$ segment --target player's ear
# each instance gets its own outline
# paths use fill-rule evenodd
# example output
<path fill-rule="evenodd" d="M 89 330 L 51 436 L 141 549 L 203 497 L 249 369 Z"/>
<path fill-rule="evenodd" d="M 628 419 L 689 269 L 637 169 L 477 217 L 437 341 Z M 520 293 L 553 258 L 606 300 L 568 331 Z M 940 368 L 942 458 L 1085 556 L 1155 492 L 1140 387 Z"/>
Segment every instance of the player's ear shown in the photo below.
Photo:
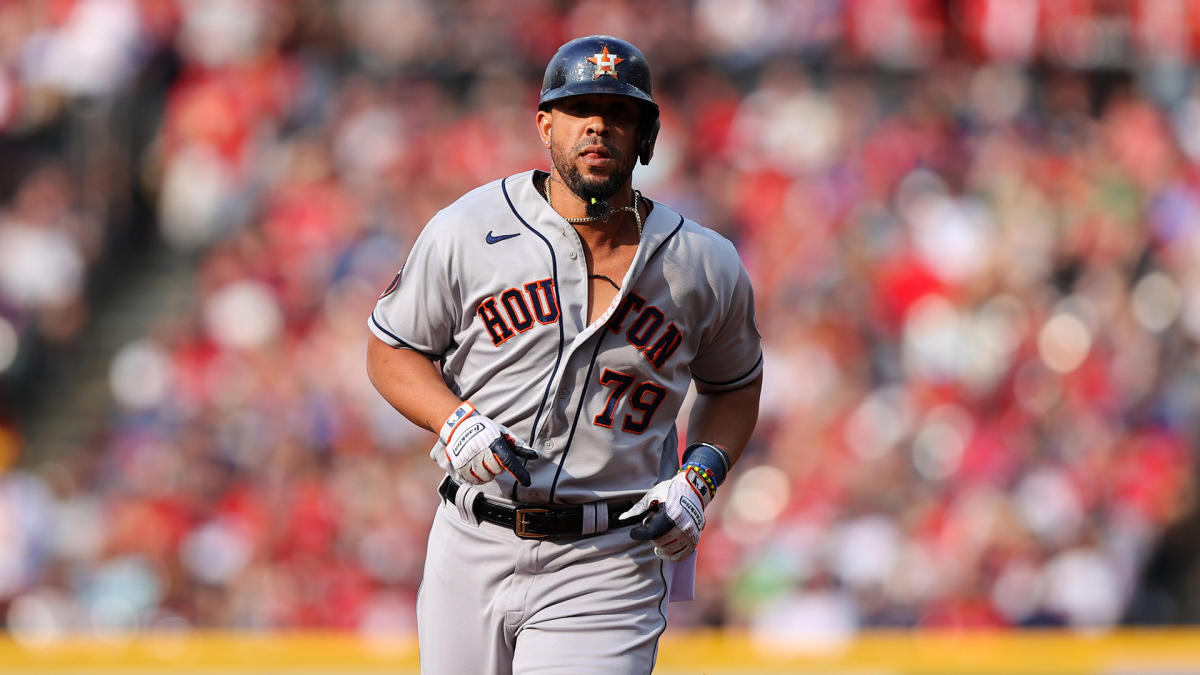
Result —
<path fill-rule="evenodd" d="M 536 120 L 536 125 L 538 129 L 539 135 L 543 144 L 549 147 L 551 140 L 551 134 L 552 116 L 550 111 L 546 110 L 538 110 Z"/>

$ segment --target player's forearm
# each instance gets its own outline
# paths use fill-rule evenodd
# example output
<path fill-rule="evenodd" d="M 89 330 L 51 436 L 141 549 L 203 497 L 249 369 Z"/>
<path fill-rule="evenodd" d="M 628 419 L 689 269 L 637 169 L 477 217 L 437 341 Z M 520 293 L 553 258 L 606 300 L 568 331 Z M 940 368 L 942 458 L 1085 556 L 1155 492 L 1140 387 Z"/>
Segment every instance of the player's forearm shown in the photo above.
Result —
<path fill-rule="evenodd" d="M 732 464 L 739 459 L 749 441 L 756 424 L 762 383 L 761 373 L 756 379 L 746 386 L 734 390 L 704 393 L 699 391 L 690 414 L 688 426 L 688 443 L 702 441 L 719 445 L 726 451 Z"/>
<path fill-rule="evenodd" d="M 367 361 L 367 374 L 373 385 L 392 406 L 411 422 L 435 433 L 450 414 L 460 405 L 461 401 L 446 385 L 435 363 L 419 352 L 403 348 L 394 348 L 370 334 L 368 338 Z"/>

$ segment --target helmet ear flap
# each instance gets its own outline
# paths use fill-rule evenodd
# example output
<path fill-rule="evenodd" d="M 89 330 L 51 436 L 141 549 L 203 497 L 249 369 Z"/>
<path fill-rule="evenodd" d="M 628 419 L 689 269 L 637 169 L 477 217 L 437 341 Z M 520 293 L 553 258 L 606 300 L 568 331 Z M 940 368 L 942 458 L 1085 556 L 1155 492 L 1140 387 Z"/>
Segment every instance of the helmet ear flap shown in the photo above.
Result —
<path fill-rule="evenodd" d="M 644 132 L 641 136 L 638 148 L 638 154 L 639 160 L 642 165 L 648 165 L 652 157 L 655 143 L 661 127 L 660 119 L 656 116 L 646 127 Z"/>

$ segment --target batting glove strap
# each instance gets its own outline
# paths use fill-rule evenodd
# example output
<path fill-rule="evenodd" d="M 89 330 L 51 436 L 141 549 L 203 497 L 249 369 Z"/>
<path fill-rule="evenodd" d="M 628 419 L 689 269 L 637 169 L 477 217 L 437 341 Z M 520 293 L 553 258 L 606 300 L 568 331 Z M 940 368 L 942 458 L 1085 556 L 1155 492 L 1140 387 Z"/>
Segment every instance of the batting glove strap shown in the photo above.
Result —
<path fill-rule="evenodd" d="M 689 471 L 694 472 L 703 482 L 707 488 L 710 495 L 715 495 L 717 483 L 714 479 L 713 471 L 707 467 L 689 463 L 679 469 L 678 473 L 683 473 Z"/>
<path fill-rule="evenodd" d="M 713 493 L 724 481 L 727 476 L 731 463 L 729 456 L 719 445 L 705 442 L 695 442 L 688 445 L 683 454 L 683 465 L 680 470 L 681 473 L 689 468 L 694 468 L 706 482 Z"/>
<path fill-rule="evenodd" d="M 439 430 L 439 438 L 445 446 L 449 446 L 451 438 L 468 417 L 472 416 L 476 411 L 475 407 L 468 401 L 464 401 L 461 405 L 452 412 L 441 426 Z"/>

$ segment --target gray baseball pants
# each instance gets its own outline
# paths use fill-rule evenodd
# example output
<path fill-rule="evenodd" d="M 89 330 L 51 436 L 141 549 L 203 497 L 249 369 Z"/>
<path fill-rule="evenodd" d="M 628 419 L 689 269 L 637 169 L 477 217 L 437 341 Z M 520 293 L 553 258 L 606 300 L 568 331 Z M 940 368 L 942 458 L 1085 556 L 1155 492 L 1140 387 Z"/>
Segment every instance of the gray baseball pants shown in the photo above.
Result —
<path fill-rule="evenodd" d="M 653 544 L 631 540 L 628 527 L 585 538 L 562 540 L 520 539 L 510 530 L 486 522 L 476 523 L 473 515 L 443 501 L 434 517 L 417 605 L 421 673 L 431 675 L 460 675 L 468 673 L 507 675 L 553 674 L 642 675 L 652 672 L 656 657 L 658 639 L 666 627 L 667 589 L 663 563 L 653 553 Z"/>

